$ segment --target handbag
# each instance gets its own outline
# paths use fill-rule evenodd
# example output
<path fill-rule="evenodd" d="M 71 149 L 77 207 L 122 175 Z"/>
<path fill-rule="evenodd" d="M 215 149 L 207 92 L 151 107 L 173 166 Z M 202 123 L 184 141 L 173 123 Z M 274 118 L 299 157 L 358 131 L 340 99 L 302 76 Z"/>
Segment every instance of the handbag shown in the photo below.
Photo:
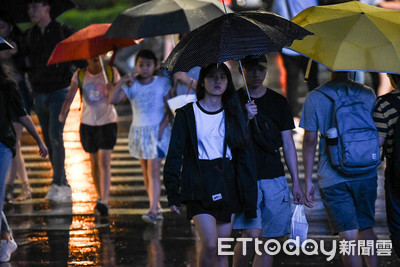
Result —
<path fill-rule="evenodd" d="M 291 226 L 290 239 L 291 239 L 295 240 L 298 235 L 300 242 L 300 246 L 307 239 L 308 227 L 308 223 L 306 218 L 304 209 L 304 205 L 296 205 L 296 207 L 292 216 L 291 222 Z"/>
<path fill-rule="evenodd" d="M 280 147 L 282 147 L 283 143 L 282 139 L 281 132 L 276 124 L 270 119 L 266 116 L 259 113 L 250 121 L 250 129 L 252 138 L 255 143 L 265 152 L 269 154 L 276 155 L 280 155 Z"/>
<path fill-rule="evenodd" d="M 187 91 L 186 94 L 179 95 L 174 97 L 167 100 L 167 103 L 173 114 L 174 112 L 175 114 L 176 109 L 180 108 L 191 102 L 196 102 L 197 100 L 197 98 L 195 94 L 189 94 L 191 87 L 192 86 L 189 86 Z M 173 86 L 176 87 L 176 84 Z"/>
<path fill-rule="evenodd" d="M 233 168 L 230 160 L 226 156 L 226 149 L 227 145 L 225 140 L 224 142 L 224 147 L 223 158 L 219 158 L 211 160 L 199 160 L 199 162 L 201 173 L 201 188 L 203 197 L 201 201 L 202 206 L 206 208 L 218 208 L 223 206 L 229 204 L 230 196 L 233 192 L 229 192 L 228 188 L 231 188 L 226 184 L 230 182 L 233 183 L 233 176 L 234 178 Z"/>

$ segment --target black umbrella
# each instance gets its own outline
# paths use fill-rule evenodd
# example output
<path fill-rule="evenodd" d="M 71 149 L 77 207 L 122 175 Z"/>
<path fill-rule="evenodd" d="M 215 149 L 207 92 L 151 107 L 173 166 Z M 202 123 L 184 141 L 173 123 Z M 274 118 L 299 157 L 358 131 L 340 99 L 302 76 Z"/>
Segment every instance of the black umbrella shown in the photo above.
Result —
<path fill-rule="evenodd" d="M 10 49 L 12 49 L 15 48 L 1 37 L 0 38 L 0 51 Z"/>
<path fill-rule="evenodd" d="M 117 17 L 105 35 L 106 37 L 139 39 L 147 37 L 188 32 L 204 24 L 213 19 L 225 14 L 224 6 L 217 0 L 204 0 L 200 1 L 194 0 L 153 0 L 126 10 L 119 15 Z"/>
<path fill-rule="evenodd" d="M 0 16 L 6 16 L 12 19 L 14 23 L 18 23 L 31 22 L 27 12 L 27 3 L 35 1 L 25 0 L 2 0 L 0 10 Z M 51 9 L 50 14 L 53 19 L 57 17 L 66 11 L 75 7 L 75 4 L 70 0 L 46 0 L 50 3 Z"/>
<path fill-rule="evenodd" d="M 259 55 L 281 51 L 282 47 L 291 45 L 294 40 L 301 39 L 313 33 L 280 16 L 270 12 L 256 11 L 242 11 L 244 12 L 226 14 L 207 23 L 199 28 L 192 31 L 180 41 L 170 54 L 163 65 L 170 74 L 180 71 L 188 71 L 195 66 L 206 66 L 212 63 L 221 63 L 230 60 L 239 60 L 244 58 L 249 55 Z"/>

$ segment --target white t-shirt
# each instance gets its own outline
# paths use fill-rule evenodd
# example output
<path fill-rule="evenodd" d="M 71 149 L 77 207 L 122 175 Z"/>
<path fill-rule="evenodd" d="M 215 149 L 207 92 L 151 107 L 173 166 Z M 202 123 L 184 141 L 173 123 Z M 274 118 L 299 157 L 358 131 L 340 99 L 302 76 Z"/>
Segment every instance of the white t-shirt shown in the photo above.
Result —
<path fill-rule="evenodd" d="M 199 159 L 210 160 L 223 157 L 223 146 L 225 134 L 225 123 L 224 110 L 220 110 L 216 112 L 209 112 L 203 109 L 197 101 L 193 105 L 194 112 L 196 124 L 196 130 L 198 142 L 198 147 Z M 232 159 L 232 155 L 229 146 L 227 147 L 226 156 L 227 158 Z"/>
<path fill-rule="evenodd" d="M 82 94 L 83 108 L 81 120 L 82 123 L 92 126 L 99 126 L 111 123 L 117 122 L 118 118 L 117 113 L 114 106 L 107 103 L 106 83 L 103 72 L 96 74 L 91 74 L 86 68 L 83 84 Z M 112 66 L 114 75 L 113 82 L 114 84 L 120 80 L 120 76 L 116 68 Z M 78 84 L 78 74 L 79 70 L 77 70 L 72 77 L 72 81 Z"/>
<path fill-rule="evenodd" d="M 151 83 L 144 85 L 137 81 L 136 81 L 129 87 L 124 87 L 122 88 L 130 101 L 132 109 L 133 116 L 132 117 L 132 126 L 137 127 L 148 126 L 152 125 L 159 124 L 164 116 L 165 112 L 164 107 L 164 96 L 168 93 L 171 88 L 171 84 L 170 80 L 166 77 L 155 76 L 153 81 Z"/>

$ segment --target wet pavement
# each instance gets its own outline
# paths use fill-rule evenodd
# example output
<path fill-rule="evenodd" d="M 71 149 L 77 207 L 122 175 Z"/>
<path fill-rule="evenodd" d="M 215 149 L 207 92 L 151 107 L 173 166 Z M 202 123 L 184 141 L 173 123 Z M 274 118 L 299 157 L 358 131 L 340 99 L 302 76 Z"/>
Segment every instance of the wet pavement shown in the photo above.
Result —
<path fill-rule="evenodd" d="M 51 182 L 51 170 L 49 161 L 40 159 L 31 138 L 25 133 L 23 139 L 23 152 L 29 177 L 33 190 L 33 199 L 6 205 L 6 214 L 18 245 L 18 249 L 12 256 L 10 263 L 0 264 L 2 266 L 196 266 L 196 252 L 199 247 L 194 228 L 186 219 L 184 215 L 179 216 L 168 212 L 166 198 L 162 195 L 161 202 L 164 212 L 164 220 L 159 222 L 154 226 L 145 224 L 140 218 L 147 210 L 148 203 L 139 162 L 128 155 L 127 136 L 130 120 L 130 108 L 128 104 L 118 104 L 117 108 L 120 115 L 118 142 L 112 155 L 112 183 L 110 196 L 110 215 L 107 219 L 95 215 L 93 211 L 97 197 L 90 175 L 90 166 L 89 157 L 81 148 L 79 140 L 79 98 L 75 103 L 67 121 L 65 130 L 66 164 L 67 176 L 73 192 L 73 201 L 68 203 L 52 204 L 44 199 Z M 309 237 L 319 242 L 323 240 L 328 248 L 332 245 L 337 236 L 332 236 L 329 231 L 325 213 L 317 191 L 317 203 L 312 210 L 306 208 L 306 213 L 309 224 Z M 299 256 L 289 256 L 281 251 L 275 258 L 274 266 L 342 266 L 340 256 L 337 252 L 332 261 L 327 261 L 325 255 L 307 255 L 301 252 Z M 380 240 L 388 240 L 383 189 L 383 173 L 381 168 L 379 174 L 379 190 L 376 208 L 377 233 Z M 304 180 L 300 144 L 302 134 L 300 130 L 296 130 L 294 135 L 299 157 L 300 179 Z M 395 255 L 381 257 L 381 266 L 400 266 L 400 262 Z M 20 183 L 18 180 L 14 193 L 16 197 L 20 191 Z M 233 237 L 237 237 L 239 233 L 234 231 Z M 36 116 L 32 117 L 37 121 Z"/>

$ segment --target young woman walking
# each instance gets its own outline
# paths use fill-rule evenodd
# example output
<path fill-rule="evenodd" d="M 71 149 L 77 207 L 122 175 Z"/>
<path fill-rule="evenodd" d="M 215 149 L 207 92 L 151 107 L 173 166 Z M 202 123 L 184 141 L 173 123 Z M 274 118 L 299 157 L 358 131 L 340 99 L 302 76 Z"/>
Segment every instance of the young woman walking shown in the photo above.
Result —
<path fill-rule="evenodd" d="M 201 69 L 196 90 L 197 102 L 188 104 L 177 111 L 168 152 L 164 168 L 164 182 L 171 211 L 181 214 L 180 203 L 186 204 L 187 220 L 193 219 L 201 241 L 201 248 L 198 260 L 199 266 L 228 266 L 228 256 L 217 256 L 217 238 L 230 236 L 235 213 L 243 211 L 248 219 L 256 216 L 257 187 L 254 160 L 251 148 L 249 149 L 249 136 L 246 123 L 241 106 L 234 87 L 230 71 L 225 64 L 212 64 Z"/>

